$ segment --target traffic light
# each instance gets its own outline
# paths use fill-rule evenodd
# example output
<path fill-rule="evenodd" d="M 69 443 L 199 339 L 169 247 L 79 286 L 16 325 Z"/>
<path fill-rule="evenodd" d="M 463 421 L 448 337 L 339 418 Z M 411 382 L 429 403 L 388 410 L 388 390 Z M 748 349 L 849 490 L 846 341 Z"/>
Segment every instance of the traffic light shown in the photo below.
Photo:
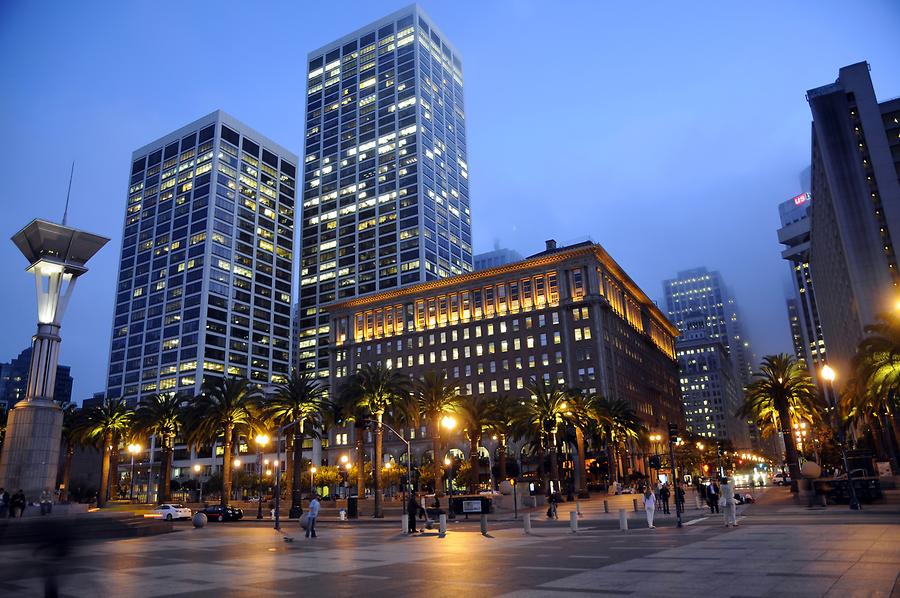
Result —
<path fill-rule="evenodd" d="M 670 442 L 674 442 L 679 433 L 677 424 L 673 422 L 668 422 L 668 430 Z"/>
<path fill-rule="evenodd" d="M 659 470 L 661 467 L 661 461 L 659 455 L 653 455 L 648 458 L 650 468 Z"/>

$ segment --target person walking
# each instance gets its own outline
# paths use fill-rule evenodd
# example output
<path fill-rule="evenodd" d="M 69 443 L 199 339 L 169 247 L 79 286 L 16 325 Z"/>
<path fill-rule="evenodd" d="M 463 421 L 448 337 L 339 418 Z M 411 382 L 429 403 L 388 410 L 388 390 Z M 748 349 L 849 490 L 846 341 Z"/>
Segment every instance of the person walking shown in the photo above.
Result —
<path fill-rule="evenodd" d="M 676 483 L 674 492 L 675 496 L 676 510 L 680 510 L 681 513 L 684 513 L 685 509 L 685 498 L 684 491 L 680 484 Z"/>
<path fill-rule="evenodd" d="M 669 505 L 670 491 L 668 487 L 668 483 L 661 485 L 659 492 L 659 498 L 662 504 L 663 514 L 670 514 Z"/>
<path fill-rule="evenodd" d="M 724 512 L 725 527 L 737 526 L 736 517 L 736 504 L 734 490 L 734 488 L 727 477 L 722 479 L 721 493 L 724 503 L 723 514 Z"/>
<path fill-rule="evenodd" d="M 416 522 L 418 514 L 423 510 L 416 499 L 415 495 L 411 493 L 407 505 L 407 531 L 410 535 L 418 532 Z"/>
<path fill-rule="evenodd" d="M 12 497 L 10 501 L 10 517 L 15 517 L 17 512 L 20 518 L 24 517 L 24 512 L 27 502 L 23 491 L 20 488 Z"/>
<path fill-rule="evenodd" d="M 10 509 L 10 496 L 8 492 L 4 488 L 0 487 L 0 519 L 9 517 Z"/>
<path fill-rule="evenodd" d="M 719 487 L 715 481 L 711 481 L 706 490 L 707 502 L 711 513 L 719 513 L 719 500 L 720 496 Z"/>
<path fill-rule="evenodd" d="M 49 488 L 45 488 L 42 492 L 40 496 L 40 511 L 42 516 L 51 514 L 52 510 L 53 498 Z"/>
<path fill-rule="evenodd" d="M 308 517 L 308 522 L 305 534 L 307 538 L 317 538 L 315 527 L 315 523 L 320 509 L 320 503 L 317 494 L 314 493 L 310 502 L 307 513 Z"/>
<path fill-rule="evenodd" d="M 558 513 L 557 509 L 559 500 L 558 493 L 553 493 L 548 497 L 549 506 L 548 510 L 547 515 L 549 519 L 558 519 Z"/>
<path fill-rule="evenodd" d="M 653 524 L 656 504 L 656 499 L 655 495 L 650 487 L 647 487 L 643 494 L 643 502 L 646 514 L 648 526 L 649 529 L 656 529 Z"/>

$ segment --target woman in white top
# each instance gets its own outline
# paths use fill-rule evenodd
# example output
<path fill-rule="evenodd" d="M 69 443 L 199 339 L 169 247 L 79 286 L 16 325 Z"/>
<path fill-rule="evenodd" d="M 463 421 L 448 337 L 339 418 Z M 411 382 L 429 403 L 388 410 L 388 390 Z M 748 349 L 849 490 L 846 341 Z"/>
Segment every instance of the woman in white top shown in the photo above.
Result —
<path fill-rule="evenodd" d="M 653 524 L 656 502 L 656 498 L 652 488 L 648 486 L 645 490 L 642 498 L 645 510 L 649 529 L 656 529 Z"/>

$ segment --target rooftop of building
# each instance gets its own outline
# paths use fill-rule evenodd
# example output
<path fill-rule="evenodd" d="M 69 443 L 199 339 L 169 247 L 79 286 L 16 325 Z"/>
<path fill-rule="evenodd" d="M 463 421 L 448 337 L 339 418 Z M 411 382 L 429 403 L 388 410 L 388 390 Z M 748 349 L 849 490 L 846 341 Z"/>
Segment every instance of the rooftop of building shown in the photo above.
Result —
<path fill-rule="evenodd" d="M 588 241 L 560 247 L 552 240 L 547 240 L 545 250 L 518 261 L 501 266 L 445 278 L 419 283 L 385 291 L 381 291 L 330 304 L 324 307 L 328 312 L 375 304 L 390 300 L 401 300 L 405 298 L 413 298 L 422 294 L 507 274 L 560 263 L 579 256 L 592 255 L 605 266 L 634 297 L 640 304 L 648 309 L 656 321 L 663 325 L 674 337 L 679 335 L 678 329 L 608 253 L 601 245 Z"/>

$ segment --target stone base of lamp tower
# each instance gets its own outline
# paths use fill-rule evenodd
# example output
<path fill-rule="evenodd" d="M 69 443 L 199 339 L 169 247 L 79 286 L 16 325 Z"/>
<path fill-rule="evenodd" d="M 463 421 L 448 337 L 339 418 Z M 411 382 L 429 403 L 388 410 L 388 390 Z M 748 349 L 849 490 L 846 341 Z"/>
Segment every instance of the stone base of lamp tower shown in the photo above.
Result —
<path fill-rule="evenodd" d="M 0 461 L 0 487 L 4 488 L 11 494 L 21 489 L 29 503 L 37 502 L 43 490 L 55 491 L 58 467 L 63 416 L 61 408 L 52 401 L 42 400 L 21 401 L 9 413 L 2 457 Z"/>

